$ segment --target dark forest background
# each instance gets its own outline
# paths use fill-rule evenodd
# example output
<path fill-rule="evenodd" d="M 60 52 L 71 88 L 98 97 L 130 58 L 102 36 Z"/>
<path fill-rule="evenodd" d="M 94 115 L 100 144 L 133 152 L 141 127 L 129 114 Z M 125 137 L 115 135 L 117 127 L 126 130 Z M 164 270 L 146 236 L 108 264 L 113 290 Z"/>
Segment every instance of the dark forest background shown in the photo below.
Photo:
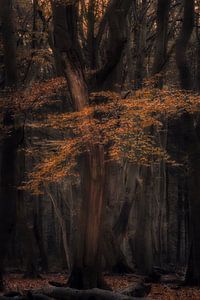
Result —
<path fill-rule="evenodd" d="M 191 116 L 186 113 L 169 120 L 164 120 L 162 130 L 151 129 L 159 146 L 163 146 L 177 163 L 176 167 L 168 165 L 162 158 L 158 163 L 147 166 L 129 162 L 125 160 L 120 164 L 113 162 L 105 163 L 101 147 L 90 146 L 90 155 L 86 155 L 79 165 L 82 181 L 81 187 L 71 182 L 70 178 L 63 178 L 58 182 L 49 183 L 42 195 L 34 195 L 18 188 L 38 161 L 37 155 L 25 156 L 26 149 L 34 145 L 47 144 L 49 139 L 58 140 L 61 134 L 52 128 L 31 128 L 29 123 L 50 113 L 58 115 L 67 112 L 80 111 L 90 102 L 90 92 L 112 91 L 120 94 L 125 99 L 147 84 L 161 90 L 166 87 L 198 94 L 200 89 L 200 0 L 189 0 L 109 0 L 68 1 L 16 0 L 0 0 L 0 93 L 1 97 L 0 178 L 0 284 L 3 289 L 3 271 L 20 271 L 27 277 L 38 277 L 40 273 L 66 271 L 70 274 L 69 286 L 77 288 L 105 287 L 101 274 L 105 271 L 118 274 L 136 273 L 154 276 L 163 272 L 180 274 L 186 284 L 200 285 L 200 123 L 198 111 Z M 47 104 L 33 111 L 33 103 L 43 99 L 47 99 Z M 13 110 L 12 101 L 15 105 Z"/>

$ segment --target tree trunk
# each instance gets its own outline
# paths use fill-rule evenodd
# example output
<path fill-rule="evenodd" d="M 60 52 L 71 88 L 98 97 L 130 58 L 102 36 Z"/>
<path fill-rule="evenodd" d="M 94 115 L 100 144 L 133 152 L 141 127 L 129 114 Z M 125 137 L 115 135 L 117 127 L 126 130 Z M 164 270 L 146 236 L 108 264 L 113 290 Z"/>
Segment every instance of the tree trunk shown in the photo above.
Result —
<path fill-rule="evenodd" d="M 200 285 L 200 223 L 199 219 L 200 211 L 199 191 L 200 183 L 200 142 L 194 126 L 194 122 L 191 116 L 185 114 L 182 121 L 184 125 L 185 130 L 184 131 L 185 144 L 189 159 L 189 231 L 190 245 L 188 263 L 185 281 L 186 284 L 193 285 Z"/>
<path fill-rule="evenodd" d="M 168 32 L 169 14 L 171 0 L 158 0 L 157 7 L 157 33 L 156 44 L 154 61 L 153 68 L 153 75 L 159 74 L 163 69 L 164 66 L 166 62 L 167 50 L 167 36 Z M 163 81 L 161 77 L 157 79 L 157 82 L 158 86 L 162 87 Z"/>
<path fill-rule="evenodd" d="M 186 113 L 182 118 L 181 123 L 184 130 L 184 134 L 186 150 L 188 154 L 189 160 L 189 210 L 190 214 L 189 221 L 190 245 L 188 263 L 185 281 L 187 285 L 188 284 L 194 284 L 200 285 L 200 241 L 199 218 L 200 209 L 199 200 L 199 186 L 200 184 L 199 179 L 200 159 L 199 155 L 200 149 L 199 140 L 195 130 L 194 122 L 191 116 Z M 184 14 L 183 23 L 179 39 L 178 38 L 176 49 L 176 60 L 179 71 L 181 87 L 184 89 L 188 90 L 192 88 L 192 79 L 190 69 L 187 62 L 186 52 L 194 26 L 194 0 L 189 1 L 185 0 L 184 3 Z"/>
<path fill-rule="evenodd" d="M 108 229 L 109 230 L 104 230 L 104 234 L 103 247 L 104 252 L 103 252 L 106 265 L 106 268 L 113 273 L 120 274 L 122 274 L 133 273 L 133 268 L 128 264 L 127 259 L 125 255 L 121 250 L 119 241 L 114 234 L 113 235 L 111 228 L 110 230 Z"/>
<path fill-rule="evenodd" d="M 70 287 L 82 289 L 87 289 L 95 287 L 104 287 L 104 283 L 101 274 L 101 262 L 102 254 L 101 256 L 102 233 L 102 214 L 104 201 L 103 197 L 104 187 L 104 170 L 105 166 L 104 159 L 104 148 L 99 146 L 90 147 L 90 153 L 86 153 L 83 158 L 81 169 L 81 185 L 83 198 L 80 213 L 78 231 L 78 238 L 75 240 L 73 245 L 74 251 L 72 271 L 69 281 Z"/>
<path fill-rule="evenodd" d="M 135 47 L 135 52 L 134 54 L 136 59 L 134 77 L 134 79 L 135 83 L 133 88 L 138 89 L 142 87 L 142 83 L 145 75 L 145 54 L 146 46 L 147 26 L 147 14 L 146 16 L 148 3 L 144 0 L 141 4 L 134 7 L 135 11 L 135 15 L 138 17 L 135 17 L 135 21 L 137 25 L 134 27 Z M 130 68 L 131 67 L 132 69 L 132 65 L 128 67 Z"/>
<path fill-rule="evenodd" d="M 14 137 L 15 132 L 12 132 L 12 135 L 4 139 L 2 149 L 1 175 L 1 182 L 0 205 L 0 277 L 2 277 L 3 269 L 3 265 L 6 254 L 9 241 L 12 230 L 15 224 L 15 212 L 16 198 L 17 194 L 15 186 L 16 182 L 15 177 L 15 172 L 16 154 L 15 135 Z"/>
<path fill-rule="evenodd" d="M 184 13 L 183 22 L 179 38 L 178 38 L 176 46 L 176 61 L 179 72 L 181 88 L 183 89 L 187 89 L 187 90 L 192 88 L 192 78 L 190 70 L 190 67 L 188 66 L 186 52 L 187 52 L 188 44 L 190 40 L 194 25 L 194 0 L 189 0 L 191 1 L 184 0 Z"/>
<path fill-rule="evenodd" d="M 0 287 L 3 288 L 3 265 L 7 250 L 11 232 L 15 224 L 16 202 L 17 195 L 16 184 L 16 161 L 18 137 L 18 133 L 14 126 L 14 119 L 9 109 L 7 109 L 4 115 L 3 121 L 3 125 L 10 128 L 8 133 L 2 141 L 2 149 L 0 177 L 0 248 Z M 0 14 L 2 25 L 2 33 L 3 47 L 5 71 L 6 75 L 5 86 L 11 88 L 15 87 L 17 80 L 16 55 L 16 51 L 12 13 L 12 1 L 8 0 L 1 0 L 0 5 L 1 9 Z"/>
<path fill-rule="evenodd" d="M 72 270 L 68 285 L 82 289 L 97 287 L 101 286 L 101 256 L 100 252 L 101 234 L 101 229 L 103 202 L 104 176 L 104 150 L 102 146 L 92 144 L 92 141 L 88 146 L 87 150 L 81 159 L 81 185 L 83 198 L 78 220 L 79 231 L 74 242 L 74 252 Z M 82 66 L 77 50 L 75 49 L 77 34 L 74 23 L 76 20 L 76 4 L 64 4 L 53 1 L 52 4 L 53 11 L 55 47 L 60 53 L 64 66 L 65 74 L 67 81 L 73 104 L 74 110 L 80 111 L 88 105 L 89 99 L 87 86 L 85 82 Z"/>
<path fill-rule="evenodd" d="M 131 7 L 135 1 L 129 0 L 115 0 L 111 1 L 110 5 L 107 10 L 107 21 L 109 30 L 108 47 L 106 53 L 107 54 L 106 61 L 102 68 L 95 73 L 94 79 L 92 83 L 94 87 L 99 89 L 97 90 L 104 89 L 110 89 L 110 86 L 113 86 L 113 84 L 116 84 L 115 75 L 116 77 L 116 68 L 121 60 L 124 48 L 127 41 L 126 31 L 125 29 L 126 23 L 126 19 Z"/>
<path fill-rule="evenodd" d="M 96 68 L 97 63 L 96 52 L 96 48 L 95 29 L 95 10 L 96 0 L 90 0 L 88 6 L 87 25 L 87 40 L 88 56 L 89 66 L 92 70 Z"/>
<path fill-rule="evenodd" d="M 15 86 L 17 81 L 17 72 L 16 51 L 16 44 L 14 27 L 13 23 L 12 6 L 12 0 L 0 0 L 0 5 L 1 9 L 0 12 L 0 16 L 2 24 L 2 41 L 3 43 L 4 61 L 6 78 L 5 83 L 6 86 Z"/>

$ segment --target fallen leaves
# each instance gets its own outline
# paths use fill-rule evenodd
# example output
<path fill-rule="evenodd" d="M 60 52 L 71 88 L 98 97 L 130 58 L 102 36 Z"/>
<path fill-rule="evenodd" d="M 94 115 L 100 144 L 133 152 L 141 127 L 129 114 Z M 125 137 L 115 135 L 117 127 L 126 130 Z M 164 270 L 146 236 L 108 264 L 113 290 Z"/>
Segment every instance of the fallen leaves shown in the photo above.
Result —
<path fill-rule="evenodd" d="M 14 291 L 23 292 L 32 289 L 43 288 L 41 287 L 49 286 L 49 281 L 53 281 L 65 284 L 67 281 L 67 275 L 63 273 L 58 273 L 56 274 L 43 274 L 41 279 L 24 279 L 22 274 L 9 274 L 5 277 L 6 287 L 6 291 Z M 178 287 L 174 285 L 173 287 L 169 286 L 165 284 L 152 284 L 151 292 L 146 299 L 163 300 L 200 300 L 200 288 L 194 287 L 188 288 L 190 287 Z M 105 280 L 114 291 L 118 291 L 126 288 L 134 283 L 138 282 L 141 278 L 139 276 L 131 275 L 105 275 Z"/>
<path fill-rule="evenodd" d="M 154 284 L 152 287 L 151 293 L 148 295 L 147 299 L 162 300 L 200 300 L 200 288 L 190 288 L 186 287 L 177 289 L 169 287 L 167 285 Z"/>

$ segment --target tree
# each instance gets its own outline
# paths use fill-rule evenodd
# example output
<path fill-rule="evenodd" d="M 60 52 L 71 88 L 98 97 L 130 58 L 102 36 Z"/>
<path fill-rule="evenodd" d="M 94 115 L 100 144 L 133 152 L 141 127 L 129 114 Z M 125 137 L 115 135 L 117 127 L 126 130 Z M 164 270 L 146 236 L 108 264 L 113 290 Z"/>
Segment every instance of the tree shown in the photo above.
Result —
<path fill-rule="evenodd" d="M 75 241 L 72 271 L 69 281 L 71 287 L 86 288 L 101 286 L 101 276 L 100 272 L 101 258 L 100 252 L 101 232 L 101 219 L 103 206 L 104 170 L 104 150 L 100 145 L 95 145 L 91 142 L 88 146 L 87 152 L 83 155 L 81 164 L 83 174 L 81 179 L 82 183 L 83 203 L 79 218 L 79 222 L 80 226 L 78 239 Z M 74 41 L 77 37 L 76 26 L 76 3 L 67 4 L 53 3 L 52 4 L 53 11 L 55 47 L 59 50 L 64 66 L 65 74 L 73 104 L 75 111 L 81 111 L 88 106 L 89 100 L 88 92 L 80 60 L 77 51 L 74 47 Z M 83 129 L 87 135 L 87 126 Z"/>
<path fill-rule="evenodd" d="M 18 133 L 15 129 L 15 123 L 12 112 L 7 108 L 3 117 L 3 124 L 5 128 L 9 128 L 9 132 L 3 140 L 1 156 L 0 191 L 0 288 L 4 287 L 3 286 L 2 276 L 3 272 L 3 265 L 11 232 L 15 224 L 15 209 L 17 193 L 16 184 L 16 161 L 18 137 Z M 7 89 L 13 89 L 17 83 L 17 75 L 16 52 L 16 44 L 14 32 L 12 9 L 12 1 L 7 1 L 1 0 L 0 5 L 1 9 L 0 14 L 1 19 L 3 48 L 5 71 L 5 82 L 4 84 Z M 5 94 L 9 94 L 9 90 Z"/>
<path fill-rule="evenodd" d="M 146 1 L 142 1 L 142 2 L 137 4 L 133 6 L 134 14 L 134 19 L 135 25 L 134 23 L 135 51 L 135 56 L 136 62 L 134 78 L 135 82 L 135 87 L 136 89 L 141 88 L 144 79 L 145 73 L 145 54 L 147 38 L 147 20 L 148 2 Z M 132 69 L 133 67 L 132 65 L 128 66 Z M 132 20 L 132 16 L 131 14 L 131 18 Z"/>
<path fill-rule="evenodd" d="M 189 158 L 189 177 L 188 181 L 189 189 L 189 242 L 190 240 L 188 262 L 185 280 L 185 283 L 189 285 L 195 285 L 199 286 L 200 282 L 200 257 L 199 253 L 200 249 L 200 241 L 199 218 L 200 209 L 199 196 L 199 180 L 200 160 L 199 153 L 200 149 L 200 145 L 198 135 L 195 129 L 194 124 L 193 118 L 189 115 L 185 114 L 182 119 L 181 124 L 185 123 L 183 135 L 186 148 Z"/>
<path fill-rule="evenodd" d="M 157 147 L 154 138 L 145 130 L 151 126 L 161 126 L 161 121 L 164 117 L 171 118 L 185 110 L 190 113 L 198 110 L 198 101 L 195 95 L 189 95 L 186 103 L 184 94 L 179 91 L 152 89 L 145 88 L 136 92 L 134 96 L 127 99 L 121 99 L 119 94 L 107 92 L 99 95 L 106 97 L 106 103 L 95 104 L 95 102 L 87 106 L 80 111 L 58 115 L 49 115 L 46 123 L 37 123 L 33 126 L 43 126 L 52 127 L 55 129 L 66 132 L 71 133 L 68 137 L 51 144 L 53 151 L 48 150 L 47 155 L 43 154 L 42 161 L 31 175 L 30 181 L 26 185 L 34 192 L 40 192 L 41 186 L 46 186 L 52 181 L 56 183 L 62 178 L 68 176 L 76 178 L 76 170 L 79 168 L 83 198 L 80 214 L 78 221 L 79 225 L 78 229 L 77 236 L 73 236 L 74 246 L 72 253 L 74 253 L 71 277 L 69 281 L 70 285 L 80 288 L 88 287 L 99 283 L 100 278 L 100 269 L 101 263 L 97 264 L 97 258 L 101 260 L 101 254 L 99 248 L 101 242 L 102 226 L 100 213 L 102 213 L 104 201 L 103 186 L 106 174 L 102 171 L 105 167 L 105 160 L 99 158 L 99 152 L 91 152 L 99 147 L 104 150 L 104 157 L 117 161 L 121 161 L 125 159 L 136 164 L 143 165 L 150 165 L 156 163 L 161 159 L 173 164 L 175 164 L 169 157 L 164 149 Z M 93 216 L 100 218 L 94 221 Z M 91 157 L 96 153 L 95 160 Z M 95 148 L 88 148 L 92 145 Z M 99 224 L 95 222 L 99 220 Z"/>
<path fill-rule="evenodd" d="M 6 76 L 1 76 L 1 85 L 6 87 L 1 90 L 0 107 L 0 119 L 4 121 L 4 133 L 8 129 L 8 133 L 1 141 L 2 169 L 2 183 L 9 182 L 14 186 L 16 180 L 15 167 L 20 165 L 21 173 L 32 164 L 27 158 L 22 171 L 22 161 L 14 159 L 19 142 L 17 127 L 21 127 L 21 119 L 25 117 L 24 132 L 28 142 L 34 144 L 37 135 L 38 145 L 46 147 L 47 152 L 35 154 L 36 161 L 41 160 L 34 171 L 28 184 L 34 192 L 40 192 L 40 184 L 44 186 L 44 192 L 52 193 L 52 202 L 62 230 L 62 235 L 59 245 L 63 242 L 69 266 L 72 270 L 69 282 L 71 286 L 85 288 L 104 285 L 101 274 L 102 258 L 107 268 L 125 272 L 130 269 L 128 263 L 135 265 L 146 274 L 151 272 L 153 264 L 165 269 L 165 263 L 173 263 L 182 267 L 186 260 L 188 238 L 187 225 L 187 194 L 190 199 L 190 229 L 191 245 L 186 279 L 198 283 L 199 256 L 198 205 L 198 179 L 199 165 L 198 161 L 199 141 L 198 106 L 199 96 L 190 94 L 189 90 L 193 88 L 192 77 L 192 69 L 198 70 L 198 62 L 196 58 L 197 40 L 193 34 L 194 1 L 190 1 L 98 0 L 78 1 L 52 0 L 52 10 L 50 1 L 41 0 L 27 1 L 14 1 L 15 19 L 11 15 L 0 29 L 3 34 L 4 48 L 1 52 L 1 75 L 6 72 Z M 41 202 L 41 212 L 37 201 L 32 201 L 32 195 L 27 206 L 26 196 L 22 205 L 27 216 L 26 224 L 30 229 L 27 234 L 30 274 L 34 269 L 36 258 L 32 253 L 44 252 L 40 243 L 37 224 L 49 225 L 48 220 L 42 217 L 48 201 Z M 166 167 L 166 161 L 172 163 L 165 150 L 165 146 L 175 156 L 177 151 L 186 164 L 185 170 L 189 171 L 188 189 L 184 172 Z M 2 205 L 6 202 L 1 200 L 2 215 L 0 223 L 6 226 L 6 216 L 13 216 L 11 225 L 15 223 L 14 214 Z M 136 197 L 138 205 L 134 201 L 137 190 L 132 169 L 141 177 L 142 187 Z M 33 116 L 29 111 L 35 105 L 33 126 L 42 128 L 30 129 L 28 122 Z M 178 85 L 177 75 L 181 77 L 181 88 L 187 89 L 188 93 L 175 90 L 174 85 Z M 8 16 L 6 8 L 9 2 L 2 2 L 3 20 Z M 179 130 L 173 128 L 175 113 L 180 126 Z M 6 228 L 3 239 L 6 247 L 9 236 Z M 114 164 L 118 175 L 113 179 L 111 168 Z M 50 182 L 55 184 L 62 179 L 62 183 L 57 186 L 47 186 Z M 16 44 L 19 69 L 16 73 Z M 15 92 L 15 83 L 19 79 L 19 90 Z M 0 199 L 11 198 L 6 191 L 6 197 L 1 193 Z M 195 1 L 195 11 L 199 13 L 199 4 Z M 28 206 L 37 209 L 28 214 Z M 63 205 L 70 202 L 69 207 L 62 211 Z M 10 22 L 17 27 L 8 30 Z M 14 209 L 14 201 L 8 201 L 9 205 Z M 72 241 L 70 252 L 66 243 Z M 49 103 L 41 103 L 42 99 L 49 99 Z M 181 253 L 181 261 L 174 259 Z M 151 79 L 152 74 L 156 79 L 156 84 Z M 196 111 L 195 119 L 190 115 Z M 45 247 L 47 237 L 43 235 Z M 79 207 L 81 197 L 79 193 L 84 197 Z M 62 253 L 63 249 L 59 247 L 58 253 Z M 124 170 L 128 163 L 131 168 Z M 56 76 L 64 76 L 65 78 L 53 78 Z M 56 225 L 56 233 L 61 233 Z M 41 121 L 45 113 L 46 120 Z M 123 177 L 126 172 L 126 184 Z M 32 228 L 35 229 L 35 241 Z M 13 188 L 13 196 L 17 192 Z M 68 253 L 73 254 L 72 260 Z M 78 192 L 78 197 L 72 202 Z M 63 254 L 61 260 L 66 258 Z M 74 188 L 73 181 L 77 184 Z M 198 21 L 196 27 L 198 32 Z M 23 215 L 21 210 L 19 216 Z"/>
<path fill-rule="evenodd" d="M 192 78 L 190 73 L 190 69 L 187 60 L 187 52 L 188 44 L 190 40 L 194 25 L 194 0 L 188 1 L 184 0 L 186 1 L 183 1 L 184 5 L 184 11 L 183 22 L 179 37 L 177 41 L 176 48 L 176 61 L 179 72 L 181 87 L 182 88 L 188 90 L 192 88 Z"/>
<path fill-rule="evenodd" d="M 198 179 L 199 167 L 200 169 L 198 152 L 199 150 L 199 142 L 198 135 L 195 128 L 193 119 L 190 115 L 184 114 L 182 121 L 182 127 L 184 128 L 183 135 L 185 143 L 186 149 L 189 159 L 189 226 L 190 230 L 189 231 L 190 246 L 189 253 L 188 263 L 186 275 L 186 284 L 199 285 L 200 283 L 200 258 L 199 253 L 200 249 L 199 238 L 200 240 L 199 224 L 199 220 L 198 215 L 200 211 L 198 185 L 199 187 Z M 184 13 L 183 22 L 179 38 L 178 39 L 176 49 L 176 60 L 179 71 L 181 88 L 188 90 L 192 89 L 192 78 L 191 74 L 190 67 L 187 61 L 187 52 L 188 44 L 190 40 L 192 33 L 194 25 L 194 11 L 195 5 L 194 1 L 184 1 Z"/>
<path fill-rule="evenodd" d="M 72 272 L 69 280 L 71 287 L 88 288 L 102 286 L 101 269 L 101 261 L 100 246 L 101 246 L 103 199 L 105 166 L 104 155 L 104 148 L 100 145 L 96 145 L 92 142 L 89 142 L 87 150 L 81 159 L 82 177 L 83 205 L 81 209 L 79 224 L 80 224 L 79 235 L 75 244 Z M 73 108 L 77 111 L 81 111 L 88 106 L 89 102 L 88 88 L 84 77 L 82 65 L 76 46 L 77 44 L 77 6 L 75 2 L 65 4 L 52 2 L 54 26 L 54 31 L 55 47 L 59 52 L 64 64 L 64 70 L 73 104 Z M 119 60 L 119 55 L 122 51 L 125 39 L 121 39 L 113 30 L 118 20 L 111 12 L 111 8 L 115 9 L 118 16 L 120 11 L 123 15 L 124 20 L 132 1 L 127 1 L 113 1 L 107 12 L 105 21 L 109 23 L 110 33 L 110 37 L 109 52 L 112 48 L 112 55 L 109 54 L 106 64 L 94 75 L 97 81 L 95 85 L 103 82 L 117 64 Z M 87 126 L 82 130 L 87 134 L 88 130 Z M 115 42 L 115 47 L 112 46 Z"/>
<path fill-rule="evenodd" d="M 167 52 L 168 32 L 169 17 L 170 5 L 171 1 L 169 0 L 158 0 L 157 5 L 157 33 L 155 49 L 155 54 L 153 68 L 153 75 L 158 75 L 162 71 L 166 63 L 167 57 Z M 159 85 L 162 86 L 162 80 L 163 79 L 159 78 Z"/>

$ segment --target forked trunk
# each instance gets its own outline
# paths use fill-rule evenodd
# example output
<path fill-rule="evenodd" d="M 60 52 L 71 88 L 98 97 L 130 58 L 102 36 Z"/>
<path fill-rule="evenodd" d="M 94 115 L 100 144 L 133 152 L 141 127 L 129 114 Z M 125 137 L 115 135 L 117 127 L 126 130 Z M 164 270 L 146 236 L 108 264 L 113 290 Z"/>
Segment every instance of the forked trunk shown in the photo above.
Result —
<path fill-rule="evenodd" d="M 81 157 L 81 177 L 82 199 L 82 204 L 78 219 L 78 232 L 73 239 L 73 262 L 71 275 L 69 281 L 69 286 L 81 289 L 86 289 L 101 286 L 101 257 L 100 250 L 102 211 L 103 207 L 104 172 L 104 148 L 99 145 L 95 145 L 91 142 L 87 147 L 85 154 Z M 76 47 L 77 43 L 76 20 L 76 4 L 66 4 L 55 1 L 52 1 L 54 28 L 54 35 L 55 47 L 59 52 L 63 63 L 64 71 L 67 81 L 69 90 L 71 95 L 72 103 L 74 110 L 79 111 L 83 110 L 89 103 L 88 89 L 85 81 L 81 62 Z M 82 130 L 87 130 L 87 127 Z"/>

